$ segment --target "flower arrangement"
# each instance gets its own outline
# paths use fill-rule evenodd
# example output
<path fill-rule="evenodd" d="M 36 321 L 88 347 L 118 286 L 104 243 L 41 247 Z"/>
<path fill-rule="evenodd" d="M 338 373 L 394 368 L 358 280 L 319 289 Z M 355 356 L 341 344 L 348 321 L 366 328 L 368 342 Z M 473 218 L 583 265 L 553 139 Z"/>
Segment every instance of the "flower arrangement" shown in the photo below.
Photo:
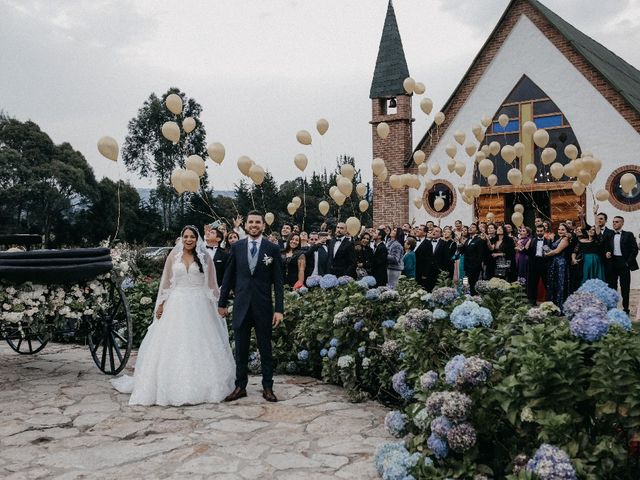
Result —
<path fill-rule="evenodd" d="M 608 309 L 616 308 L 621 298 L 617 291 L 609 287 L 607 283 L 599 279 L 590 279 L 583 283 L 578 290 L 578 292 L 591 293 L 595 295 L 605 306 Z"/>
<path fill-rule="evenodd" d="M 570 330 L 573 335 L 586 341 L 591 342 L 597 341 L 607 334 L 609 329 L 609 320 L 606 312 L 599 308 L 595 307 L 586 307 L 575 314 L 570 322 Z"/>
<path fill-rule="evenodd" d="M 331 274 L 326 274 L 320 279 L 319 284 L 320 288 L 324 290 L 331 289 L 336 287 L 339 285 L 338 280 L 336 276 Z"/>
<path fill-rule="evenodd" d="M 576 291 L 567 298 L 563 305 L 562 309 L 564 313 L 568 318 L 572 318 L 577 313 L 586 308 L 597 308 L 606 314 L 607 309 L 604 303 L 593 293 Z"/>
<path fill-rule="evenodd" d="M 434 289 L 430 296 L 428 301 L 433 305 L 441 306 L 445 306 L 450 304 L 459 297 L 458 292 L 455 288 L 449 287 L 439 287 L 441 288 Z"/>
<path fill-rule="evenodd" d="M 462 330 L 474 328 L 480 325 L 487 327 L 492 326 L 493 318 L 490 310 L 484 307 L 481 307 L 474 301 L 467 300 L 454 308 L 450 316 L 451 321 L 455 328 Z"/>

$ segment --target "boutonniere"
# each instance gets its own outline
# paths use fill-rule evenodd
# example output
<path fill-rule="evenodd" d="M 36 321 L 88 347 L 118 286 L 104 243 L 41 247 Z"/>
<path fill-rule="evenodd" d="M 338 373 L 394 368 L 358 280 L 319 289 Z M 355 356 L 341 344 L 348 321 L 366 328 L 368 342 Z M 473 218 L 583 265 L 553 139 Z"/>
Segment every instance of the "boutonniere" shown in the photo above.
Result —
<path fill-rule="evenodd" d="M 268 266 L 273 262 L 273 258 L 272 257 L 265 254 L 263 259 L 263 263 L 267 266 Z"/>

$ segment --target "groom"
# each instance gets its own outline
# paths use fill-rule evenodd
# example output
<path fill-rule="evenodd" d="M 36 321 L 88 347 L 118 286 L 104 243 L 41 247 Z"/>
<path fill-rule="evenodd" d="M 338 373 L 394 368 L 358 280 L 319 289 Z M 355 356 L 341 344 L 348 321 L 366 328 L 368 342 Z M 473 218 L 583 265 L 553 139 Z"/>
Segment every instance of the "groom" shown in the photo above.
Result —
<path fill-rule="evenodd" d="M 235 296 L 232 321 L 235 340 L 236 372 L 235 389 L 224 401 L 233 401 L 247 396 L 246 387 L 248 380 L 248 363 L 251 333 L 251 328 L 255 329 L 257 342 L 261 360 L 263 392 L 264 399 L 271 402 L 277 402 L 277 398 L 273 392 L 272 329 L 280 324 L 283 318 L 283 299 L 284 293 L 281 258 L 279 247 L 262 236 L 265 226 L 264 218 L 259 211 L 251 211 L 247 216 L 245 227 L 248 237 L 233 243 L 223 280 L 218 305 L 219 314 L 223 317 L 227 317 L 229 296 L 232 290 Z M 275 294 L 275 313 L 272 302 L 272 289 Z"/>

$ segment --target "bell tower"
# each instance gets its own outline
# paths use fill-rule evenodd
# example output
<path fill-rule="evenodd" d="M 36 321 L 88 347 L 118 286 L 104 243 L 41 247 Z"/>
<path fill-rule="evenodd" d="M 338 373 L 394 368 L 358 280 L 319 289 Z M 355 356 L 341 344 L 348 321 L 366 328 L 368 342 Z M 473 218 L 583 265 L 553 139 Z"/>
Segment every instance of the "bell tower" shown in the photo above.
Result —
<path fill-rule="evenodd" d="M 385 162 L 388 172 L 388 176 L 406 174 L 405 161 L 412 151 L 412 97 L 405 92 L 403 82 L 409 75 L 401 39 L 392 2 L 389 1 L 370 91 L 370 98 L 372 102 L 372 132 L 373 158 L 382 158 Z M 408 222 L 409 202 L 408 190 L 404 188 L 397 190 L 391 188 L 388 179 L 381 181 L 374 175 L 373 184 L 373 211 L 374 227 L 383 224 Z M 378 125 L 383 122 L 389 124 L 389 134 L 386 139 L 380 138 L 376 131 Z"/>

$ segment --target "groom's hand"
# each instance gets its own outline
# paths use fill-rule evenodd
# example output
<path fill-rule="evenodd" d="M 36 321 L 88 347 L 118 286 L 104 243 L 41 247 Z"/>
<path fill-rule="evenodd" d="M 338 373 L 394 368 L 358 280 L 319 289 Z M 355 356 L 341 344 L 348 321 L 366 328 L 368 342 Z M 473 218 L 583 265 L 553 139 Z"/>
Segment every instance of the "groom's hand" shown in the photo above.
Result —
<path fill-rule="evenodd" d="M 226 317 L 228 314 L 228 308 L 219 307 L 218 310 L 219 315 L 222 317 Z"/>
<path fill-rule="evenodd" d="M 278 312 L 275 312 L 273 315 L 272 326 L 277 328 L 282 321 L 283 319 L 283 314 Z"/>

